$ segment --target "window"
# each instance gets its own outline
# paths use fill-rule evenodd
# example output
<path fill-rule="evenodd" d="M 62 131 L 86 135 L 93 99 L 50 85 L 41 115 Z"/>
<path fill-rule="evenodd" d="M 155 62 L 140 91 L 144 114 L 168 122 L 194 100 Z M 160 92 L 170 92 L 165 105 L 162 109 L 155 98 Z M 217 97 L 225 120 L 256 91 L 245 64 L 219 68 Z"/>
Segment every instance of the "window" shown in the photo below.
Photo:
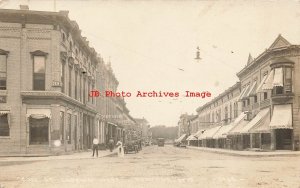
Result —
<path fill-rule="evenodd" d="M 83 75 L 79 74 L 79 101 L 82 101 L 82 76 Z"/>
<path fill-rule="evenodd" d="M 85 105 L 86 101 L 86 78 L 84 78 L 83 81 L 83 102 Z"/>
<path fill-rule="evenodd" d="M 285 85 L 285 92 L 287 93 L 291 93 L 292 91 L 292 68 L 288 67 L 285 69 L 285 83 L 284 81 Z"/>
<path fill-rule="evenodd" d="M 77 101 L 78 97 L 78 87 L 77 89 L 78 81 L 78 73 L 79 72 L 75 71 L 75 90 L 74 88 L 75 92 L 75 98 Z"/>
<path fill-rule="evenodd" d="M 33 90 L 45 90 L 45 57 L 43 56 L 33 56 L 33 86 Z"/>
<path fill-rule="evenodd" d="M 228 120 L 228 107 L 226 105 L 225 110 L 225 122 L 229 121 Z"/>
<path fill-rule="evenodd" d="M 62 39 L 64 43 L 66 39 L 65 33 L 62 33 Z"/>
<path fill-rule="evenodd" d="M 254 103 L 257 103 L 257 95 L 255 95 L 254 98 Z"/>
<path fill-rule="evenodd" d="M 10 136 L 10 131 L 8 118 L 8 114 L 0 114 L 0 136 Z"/>
<path fill-rule="evenodd" d="M 64 112 L 60 112 L 60 138 L 62 141 L 63 144 L 64 136 Z"/>
<path fill-rule="evenodd" d="M 65 93 L 65 62 L 62 62 L 61 65 L 61 85 L 62 83 L 61 92 L 64 93 Z"/>
<path fill-rule="evenodd" d="M 69 76 L 68 80 L 69 84 L 69 91 L 68 92 L 70 97 L 72 97 L 72 69 L 73 68 L 69 67 L 69 72 L 68 76 Z"/>
<path fill-rule="evenodd" d="M 265 101 L 268 97 L 267 92 L 264 92 L 264 96 L 263 98 Z"/>
<path fill-rule="evenodd" d="M 88 92 L 90 92 L 90 82 L 88 82 Z M 90 98 L 91 98 L 88 94 L 88 102 L 90 102 Z"/>
<path fill-rule="evenodd" d="M 1 55 L 0 53 L 0 90 L 6 90 L 7 83 L 6 79 L 7 81 L 7 56 L 5 55 Z"/>
<path fill-rule="evenodd" d="M 29 117 L 29 143 L 32 145 L 44 145 L 49 144 L 49 118 L 47 117 L 41 118 L 37 118 Z"/>
<path fill-rule="evenodd" d="M 66 132 L 66 136 L 68 144 L 71 144 L 71 129 L 72 131 L 71 126 L 71 115 L 69 112 L 67 115 L 67 123 Z"/>
<path fill-rule="evenodd" d="M 234 117 L 235 119 L 238 115 L 238 106 L 236 102 L 234 104 Z"/>

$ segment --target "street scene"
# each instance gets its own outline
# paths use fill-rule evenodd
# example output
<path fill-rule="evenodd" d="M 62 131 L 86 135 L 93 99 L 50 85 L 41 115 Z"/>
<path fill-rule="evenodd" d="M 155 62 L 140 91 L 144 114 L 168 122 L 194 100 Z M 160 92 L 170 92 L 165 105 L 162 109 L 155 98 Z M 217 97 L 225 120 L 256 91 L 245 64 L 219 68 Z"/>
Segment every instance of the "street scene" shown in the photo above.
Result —
<path fill-rule="evenodd" d="M 110 156 L 95 158 L 90 158 L 90 153 L 76 154 L 73 159 L 69 158 L 49 159 L 43 157 L 39 158 L 26 158 L 23 162 L 21 158 L 0 159 L 1 172 L 0 179 L 2 186 L 7 187 L 22 187 L 26 188 L 43 187 L 109 187 L 113 188 L 122 187 L 126 188 L 137 187 L 163 187 L 243 187 L 261 187 L 265 188 L 284 187 L 298 188 L 300 185 L 299 181 L 300 175 L 300 160 L 299 156 L 289 157 L 259 157 L 259 158 L 223 155 L 219 154 L 179 148 L 172 146 L 159 147 L 157 146 L 148 146 L 136 154 L 129 154 L 122 158 Z"/>
<path fill-rule="evenodd" d="M 149 0 L 145 1 L 51 0 L 0 0 L 0 188 L 22 187 L 108 187 L 140 188 L 145 187 L 222 187 L 253 187 L 272 188 L 283 187 L 300 188 L 300 0 L 207 1 Z"/>

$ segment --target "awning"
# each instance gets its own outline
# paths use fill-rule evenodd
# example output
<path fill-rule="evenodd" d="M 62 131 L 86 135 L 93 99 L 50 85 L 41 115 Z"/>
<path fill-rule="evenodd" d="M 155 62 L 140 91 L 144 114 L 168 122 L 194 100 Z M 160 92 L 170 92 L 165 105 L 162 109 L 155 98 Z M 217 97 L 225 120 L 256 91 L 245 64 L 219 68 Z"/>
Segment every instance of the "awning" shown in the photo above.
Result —
<path fill-rule="evenodd" d="M 264 109 L 259 112 L 258 113 L 248 124 L 241 129 L 240 133 L 245 134 L 249 134 L 249 130 L 254 127 L 261 123 L 267 115 L 269 111 L 269 108 L 265 108 L 267 109 Z"/>
<path fill-rule="evenodd" d="M 255 80 L 251 86 L 250 90 L 249 91 L 245 97 L 247 97 L 254 96 L 256 93 L 257 80 L 256 82 Z"/>
<path fill-rule="evenodd" d="M 269 115 L 270 117 L 270 112 L 268 112 L 265 118 L 256 126 L 255 126 L 248 131 L 251 133 L 270 133 L 270 119 Z"/>
<path fill-rule="evenodd" d="M 212 139 L 213 137 L 221 127 L 222 126 L 219 126 L 212 128 L 205 131 L 198 139 L 202 140 L 203 139 Z"/>
<path fill-rule="evenodd" d="M 274 78 L 273 83 L 273 87 L 279 86 L 283 86 L 283 68 L 275 68 Z"/>
<path fill-rule="evenodd" d="M 193 140 L 197 140 L 197 139 L 194 135 L 190 135 L 186 140 L 190 140 L 189 141 Z"/>
<path fill-rule="evenodd" d="M 244 97 L 244 96 L 248 89 L 250 85 L 248 85 L 245 87 L 244 88 L 240 94 L 239 98 L 237 99 L 240 100 Z"/>
<path fill-rule="evenodd" d="M 117 127 L 117 125 L 111 122 L 107 122 L 107 123 L 112 125 L 116 127 Z"/>
<path fill-rule="evenodd" d="M 283 105 L 274 105 L 272 119 L 271 117 L 270 128 L 273 129 L 293 129 L 292 124 L 292 109 L 290 104 L 287 104 Z"/>
<path fill-rule="evenodd" d="M 272 70 L 268 76 L 262 87 L 262 90 L 269 90 L 273 89 L 273 84 L 274 74 L 274 70 Z"/>
<path fill-rule="evenodd" d="M 179 142 L 183 141 L 186 137 L 186 134 L 181 135 L 177 140 L 176 138 L 175 142 Z"/>
<path fill-rule="evenodd" d="M 264 75 L 264 76 L 261 81 L 256 90 L 256 93 L 262 92 L 262 87 L 266 80 L 268 76 L 268 74 Z"/>
<path fill-rule="evenodd" d="M 243 111 L 233 122 L 228 125 L 222 127 L 214 137 L 217 139 L 224 138 L 226 138 L 230 131 L 234 128 L 242 121 L 245 121 L 242 119 L 244 119 L 246 115 Z"/>
<path fill-rule="evenodd" d="M 11 112 L 9 111 L 0 111 L 0 116 L 3 115 L 9 114 Z"/>
<path fill-rule="evenodd" d="M 30 117 L 36 119 L 51 118 L 51 109 L 27 109 L 27 118 Z"/>
<path fill-rule="evenodd" d="M 221 127 L 218 131 L 213 137 L 213 139 L 219 139 L 226 138 L 226 133 L 227 133 L 232 129 L 234 124 L 232 123 L 233 124 L 226 125 Z"/>
<path fill-rule="evenodd" d="M 197 138 L 198 138 L 206 131 L 203 129 L 198 131 L 197 131 L 195 135 L 193 135 Z"/>

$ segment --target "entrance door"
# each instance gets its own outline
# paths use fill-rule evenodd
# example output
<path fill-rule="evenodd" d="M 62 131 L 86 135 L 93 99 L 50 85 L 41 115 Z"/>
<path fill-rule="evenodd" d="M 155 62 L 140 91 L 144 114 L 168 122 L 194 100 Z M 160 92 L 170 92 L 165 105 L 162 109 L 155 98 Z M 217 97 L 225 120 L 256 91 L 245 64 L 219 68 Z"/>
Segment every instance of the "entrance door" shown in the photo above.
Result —
<path fill-rule="evenodd" d="M 32 145 L 48 145 L 49 143 L 49 118 L 36 118 L 30 117 L 29 120 L 29 144 Z"/>
<path fill-rule="evenodd" d="M 291 150 L 292 148 L 292 129 L 276 129 L 276 149 L 279 150 Z"/>

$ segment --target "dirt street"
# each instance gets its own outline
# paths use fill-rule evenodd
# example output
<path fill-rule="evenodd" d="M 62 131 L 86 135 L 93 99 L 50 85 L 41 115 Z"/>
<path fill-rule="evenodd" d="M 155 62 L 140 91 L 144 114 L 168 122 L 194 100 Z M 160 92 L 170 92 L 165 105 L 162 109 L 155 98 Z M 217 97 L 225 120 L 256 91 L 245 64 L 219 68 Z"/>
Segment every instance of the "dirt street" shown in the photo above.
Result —
<path fill-rule="evenodd" d="M 163 147 L 151 146 L 145 148 L 137 154 L 128 154 L 123 158 L 119 158 L 115 156 L 99 158 L 92 158 L 88 152 L 86 158 L 80 159 L 74 159 L 46 160 L 16 161 L 0 161 L 0 185 L 5 188 L 18 187 L 31 188 L 66 187 L 70 188 L 89 187 L 120 188 L 151 188 L 156 187 L 160 188 L 203 187 L 259 187 L 266 188 L 285 187 L 300 188 L 300 157 L 258 157 L 260 158 L 230 156 L 168 146 Z"/>

